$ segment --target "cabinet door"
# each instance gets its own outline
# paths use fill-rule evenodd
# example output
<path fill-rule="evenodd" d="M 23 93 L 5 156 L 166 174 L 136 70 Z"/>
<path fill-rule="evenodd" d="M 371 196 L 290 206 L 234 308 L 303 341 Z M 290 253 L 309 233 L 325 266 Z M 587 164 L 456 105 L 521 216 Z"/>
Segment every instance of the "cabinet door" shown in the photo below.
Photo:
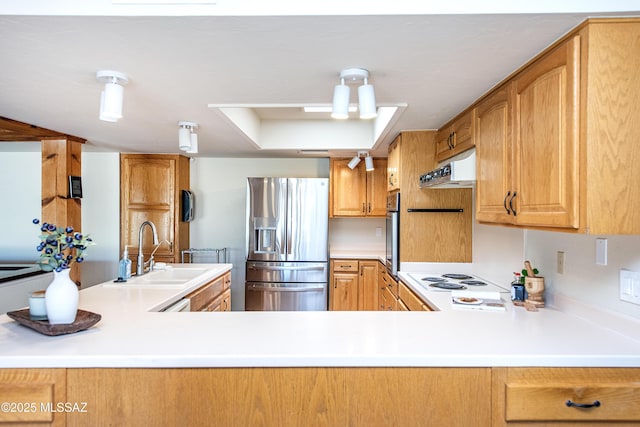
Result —
<path fill-rule="evenodd" d="M 331 159 L 331 216 L 347 217 L 352 216 L 364 216 L 366 211 L 367 186 L 366 173 L 363 162 L 352 170 L 348 166 L 350 159 Z"/>
<path fill-rule="evenodd" d="M 331 309 L 335 311 L 354 311 L 358 310 L 358 274 L 350 273 L 343 273 L 335 272 L 332 277 L 331 302 Z"/>
<path fill-rule="evenodd" d="M 448 125 L 437 131 L 436 138 L 436 153 L 435 158 L 436 162 L 440 162 L 448 158 L 452 155 L 451 152 L 453 150 L 452 139 L 453 139 L 451 129 Z"/>
<path fill-rule="evenodd" d="M 377 310 L 378 306 L 378 261 L 359 261 L 359 275 L 358 310 Z"/>
<path fill-rule="evenodd" d="M 474 146 L 473 133 L 474 121 L 473 110 L 468 110 L 461 114 L 437 133 L 436 138 L 436 161 L 441 162 L 451 157 L 466 151 Z"/>
<path fill-rule="evenodd" d="M 511 176 L 512 163 L 511 138 L 511 116 L 509 86 L 503 86 L 479 104 L 476 109 L 475 118 L 475 131 L 474 135 L 477 159 L 476 178 L 476 217 L 478 221 L 501 223 L 508 223 L 513 221 L 508 204 L 511 200 L 512 191 Z"/>
<path fill-rule="evenodd" d="M 580 39 L 577 35 L 525 69 L 514 81 L 514 159 L 516 174 L 515 178 L 517 194 L 514 199 L 518 224 L 525 225 L 578 228 L 579 168 L 579 139 Z"/>
<path fill-rule="evenodd" d="M 400 137 L 399 135 L 389 147 L 388 155 L 387 174 L 387 191 L 399 190 L 400 186 L 400 151 L 399 147 L 400 143 Z"/>
<path fill-rule="evenodd" d="M 180 190 L 189 188 L 189 159 L 178 155 L 122 154 L 120 162 L 121 172 L 120 190 L 121 194 L 120 216 L 121 220 L 120 243 L 122 252 L 125 244 L 129 246 L 129 254 L 135 267 L 139 241 L 138 234 L 140 225 L 149 219 L 156 227 L 159 241 L 168 241 L 158 248 L 154 256 L 156 261 L 169 262 L 180 262 L 181 250 L 189 248 L 189 223 L 180 221 Z M 146 260 L 154 247 L 149 227 L 144 228 L 144 252 Z"/>
<path fill-rule="evenodd" d="M 370 172 L 367 172 L 367 208 L 366 215 L 371 216 L 386 217 L 387 177 L 387 160 L 382 158 L 377 158 L 373 160 L 374 166 L 374 170 Z"/>
<path fill-rule="evenodd" d="M 467 150 L 473 147 L 474 143 L 472 136 L 473 136 L 474 118 L 474 110 L 468 110 L 459 116 L 452 124 L 452 142 L 454 149 L 452 154 L 455 155 Z"/>

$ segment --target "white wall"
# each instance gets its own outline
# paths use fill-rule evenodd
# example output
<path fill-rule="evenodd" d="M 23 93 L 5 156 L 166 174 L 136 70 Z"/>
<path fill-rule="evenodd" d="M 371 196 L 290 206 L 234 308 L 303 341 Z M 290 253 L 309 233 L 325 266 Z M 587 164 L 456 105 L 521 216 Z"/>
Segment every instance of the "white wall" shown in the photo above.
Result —
<path fill-rule="evenodd" d="M 34 263 L 38 258 L 36 247 L 39 242 L 38 237 L 40 233 L 39 228 L 32 224 L 32 219 L 41 217 L 41 148 L 40 143 L 15 143 L 17 148 L 30 151 L 24 151 L 0 152 L 0 200 L 3 200 L 3 207 L 0 211 L 0 223 L 3 224 L 0 240 L 0 262 L 13 262 Z M 3 144 L 11 144 L 4 141 Z"/>
<path fill-rule="evenodd" d="M 527 230 L 526 235 L 526 256 L 545 278 L 545 285 L 552 303 L 554 294 L 560 293 L 587 304 L 640 319 L 640 306 L 619 300 L 619 269 L 626 269 L 640 272 L 640 236 L 600 236 Z M 595 264 L 595 240 L 599 237 L 606 237 L 608 244 L 608 265 L 604 266 Z M 565 251 L 565 273 L 561 275 L 556 272 L 556 251 Z"/>
<path fill-rule="evenodd" d="M 640 306 L 619 300 L 619 269 L 640 271 L 640 236 L 597 236 L 547 231 L 529 230 L 499 226 L 474 224 L 474 273 L 503 285 L 509 284 L 513 276 L 512 272 L 522 270 L 524 260 L 529 260 L 540 271 L 540 275 L 545 277 L 545 297 L 548 305 L 554 305 L 555 295 L 562 295 L 585 304 L 601 308 L 608 311 L 640 318 Z M 603 266 L 595 264 L 595 241 L 596 237 L 606 237 L 608 241 L 608 265 Z M 556 251 L 565 251 L 565 272 L 559 275 L 556 270 Z"/>
<path fill-rule="evenodd" d="M 234 266 L 232 272 L 232 310 L 242 310 L 244 306 L 244 288 L 246 247 L 246 177 L 329 177 L 329 159 L 227 158 L 198 158 L 191 163 L 191 189 L 195 192 L 196 202 L 195 217 L 190 227 L 190 242 L 192 248 L 228 248 L 230 252 L 230 261 Z"/>
<path fill-rule="evenodd" d="M 329 220 L 329 242 L 331 251 L 360 251 L 364 253 L 373 252 L 381 255 L 385 254 L 385 226 L 386 228 L 385 218 L 335 218 Z M 377 229 L 380 229 L 380 236 L 377 235 Z"/>
<path fill-rule="evenodd" d="M 82 152 L 82 180 L 83 188 L 82 211 L 82 232 L 90 235 L 96 244 L 87 250 L 86 259 L 83 265 L 81 281 L 84 288 L 116 278 L 118 269 L 120 218 L 119 205 L 120 201 L 119 194 L 120 190 L 119 153 Z"/>

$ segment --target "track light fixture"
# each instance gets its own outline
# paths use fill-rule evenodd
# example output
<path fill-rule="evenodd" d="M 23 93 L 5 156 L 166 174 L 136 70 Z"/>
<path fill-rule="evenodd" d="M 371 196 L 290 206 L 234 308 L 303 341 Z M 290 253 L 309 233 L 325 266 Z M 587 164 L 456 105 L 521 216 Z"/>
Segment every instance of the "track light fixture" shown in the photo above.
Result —
<path fill-rule="evenodd" d="M 356 155 L 349 161 L 348 167 L 353 170 L 360 162 L 362 157 L 366 158 L 365 159 L 365 165 L 366 171 L 374 171 L 373 160 L 367 151 L 358 151 Z"/>
<path fill-rule="evenodd" d="M 369 156 L 368 152 L 365 158 L 365 159 L 365 160 L 366 171 L 372 171 L 374 170 L 373 159 Z"/>
<path fill-rule="evenodd" d="M 340 74 L 340 84 L 335 86 L 334 91 L 332 111 L 331 117 L 338 119 L 347 119 L 348 115 L 350 90 L 347 84 L 362 81 L 363 83 L 358 89 L 360 119 L 371 119 L 377 116 L 375 96 L 373 86 L 368 83 L 369 73 L 367 69 L 355 68 L 342 70 Z"/>
<path fill-rule="evenodd" d="M 179 128 L 178 135 L 179 145 L 179 149 L 184 151 L 188 153 L 198 153 L 198 139 L 195 130 L 198 126 L 197 123 L 186 121 L 178 121 Z"/>
<path fill-rule="evenodd" d="M 128 83 L 128 79 L 126 75 L 117 71 L 105 70 L 96 72 L 96 77 L 98 81 L 105 84 L 105 88 L 101 93 L 99 119 L 105 121 L 115 122 L 123 117 L 122 113 L 123 109 L 123 86 Z"/>

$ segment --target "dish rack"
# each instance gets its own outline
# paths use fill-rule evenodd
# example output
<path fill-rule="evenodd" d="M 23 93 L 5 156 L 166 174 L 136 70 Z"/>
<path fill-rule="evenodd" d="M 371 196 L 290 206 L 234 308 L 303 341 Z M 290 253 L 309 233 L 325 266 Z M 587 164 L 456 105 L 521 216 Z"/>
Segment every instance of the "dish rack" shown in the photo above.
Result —
<path fill-rule="evenodd" d="M 189 248 L 189 249 L 181 251 L 181 262 L 196 263 L 228 263 L 228 248 L 215 249 L 209 248 Z"/>

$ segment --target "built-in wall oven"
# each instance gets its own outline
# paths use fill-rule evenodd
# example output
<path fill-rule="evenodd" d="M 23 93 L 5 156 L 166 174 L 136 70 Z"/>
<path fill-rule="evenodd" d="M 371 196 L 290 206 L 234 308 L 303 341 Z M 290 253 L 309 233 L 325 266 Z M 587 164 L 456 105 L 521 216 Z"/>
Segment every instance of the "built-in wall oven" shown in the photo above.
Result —
<path fill-rule="evenodd" d="M 400 193 L 396 192 L 387 197 L 386 233 L 386 266 L 390 274 L 395 277 L 397 275 L 399 268 L 399 239 L 400 225 L 399 221 L 400 213 Z"/>

